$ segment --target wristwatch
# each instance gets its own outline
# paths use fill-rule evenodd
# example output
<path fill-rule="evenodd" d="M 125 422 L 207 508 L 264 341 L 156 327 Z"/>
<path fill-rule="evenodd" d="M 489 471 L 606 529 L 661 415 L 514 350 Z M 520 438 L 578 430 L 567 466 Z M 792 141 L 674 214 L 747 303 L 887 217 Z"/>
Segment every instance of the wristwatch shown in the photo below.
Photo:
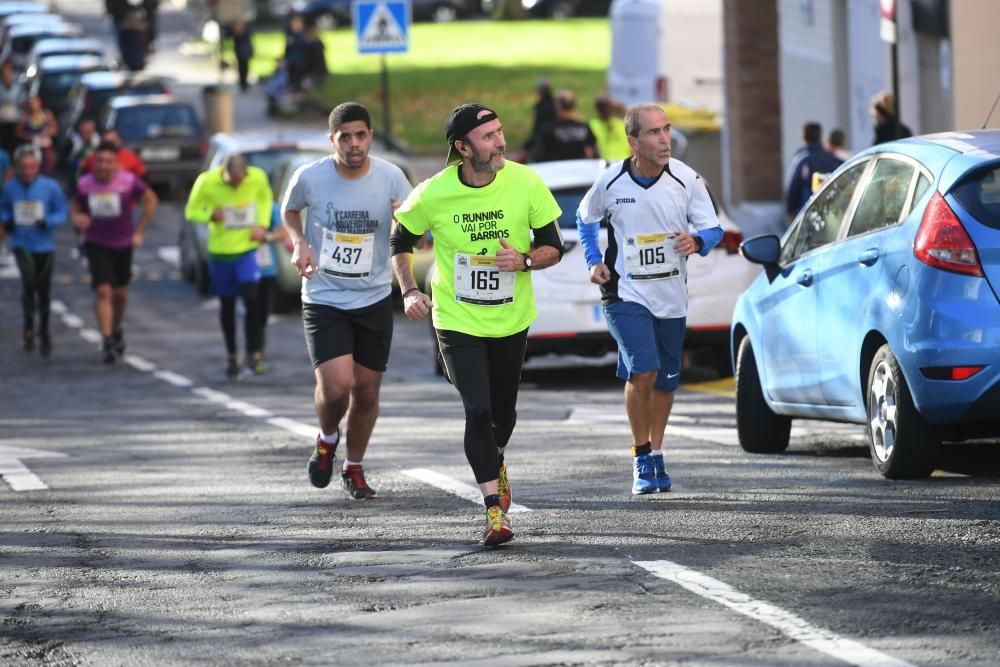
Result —
<path fill-rule="evenodd" d="M 524 263 L 524 267 L 521 271 L 530 271 L 532 267 L 532 260 L 529 253 L 522 253 Z"/>

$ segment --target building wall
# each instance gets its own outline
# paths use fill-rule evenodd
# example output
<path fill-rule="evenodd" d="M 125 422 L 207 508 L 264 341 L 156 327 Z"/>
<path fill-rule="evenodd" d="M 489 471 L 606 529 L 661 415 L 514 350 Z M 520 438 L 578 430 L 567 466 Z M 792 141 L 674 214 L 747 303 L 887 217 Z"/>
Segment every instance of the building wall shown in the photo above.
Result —
<path fill-rule="evenodd" d="M 1000 42 L 996 35 L 1000 8 L 995 0 L 954 0 L 950 3 L 952 39 L 951 48 L 953 52 L 954 122 L 956 129 L 978 129 L 982 126 L 1000 90 Z M 988 128 L 1000 128 L 1000 108 L 994 112 Z"/>

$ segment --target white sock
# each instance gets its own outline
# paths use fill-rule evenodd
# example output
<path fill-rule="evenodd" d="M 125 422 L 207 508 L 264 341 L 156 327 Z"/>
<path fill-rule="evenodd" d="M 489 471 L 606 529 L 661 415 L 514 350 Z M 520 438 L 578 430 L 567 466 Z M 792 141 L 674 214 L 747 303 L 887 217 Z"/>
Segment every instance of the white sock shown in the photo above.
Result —
<path fill-rule="evenodd" d="M 339 444 L 339 437 L 340 435 L 339 430 L 330 435 L 320 432 L 320 437 L 322 441 L 328 444 L 335 445 Z"/>
<path fill-rule="evenodd" d="M 356 462 L 345 459 L 343 465 L 343 471 L 347 471 L 349 466 L 360 466 L 363 464 L 359 461 Z"/>
<path fill-rule="evenodd" d="M 663 455 L 662 449 L 654 449 L 651 451 L 651 455 L 655 456 L 659 456 L 662 457 Z"/>

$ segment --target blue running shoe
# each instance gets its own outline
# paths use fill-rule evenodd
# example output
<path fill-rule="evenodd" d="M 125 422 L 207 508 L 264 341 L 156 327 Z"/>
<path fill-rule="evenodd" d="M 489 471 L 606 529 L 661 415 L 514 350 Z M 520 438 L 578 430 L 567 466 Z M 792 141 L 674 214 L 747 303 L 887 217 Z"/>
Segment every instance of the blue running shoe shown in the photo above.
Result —
<path fill-rule="evenodd" d="M 633 457 L 633 480 L 632 495 L 641 495 L 655 493 L 659 490 L 654 470 L 653 456 L 647 454 Z"/>
<path fill-rule="evenodd" d="M 654 471 L 659 492 L 668 492 L 671 490 L 672 482 L 670 475 L 665 470 L 664 456 L 661 455 L 657 456 L 653 455 L 652 457 Z"/>

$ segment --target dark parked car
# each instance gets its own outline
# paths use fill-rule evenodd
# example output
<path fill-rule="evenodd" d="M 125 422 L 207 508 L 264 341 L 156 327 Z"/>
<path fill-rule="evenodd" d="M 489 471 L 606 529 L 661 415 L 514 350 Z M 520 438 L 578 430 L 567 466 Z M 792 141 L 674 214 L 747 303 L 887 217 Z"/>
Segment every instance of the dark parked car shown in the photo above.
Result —
<path fill-rule="evenodd" d="M 87 117 L 96 121 L 109 100 L 121 96 L 136 96 L 169 94 L 169 88 L 164 79 L 124 72 L 96 72 L 83 75 L 69 95 L 69 104 L 67 113 L 62 117 L 58 118 L 63 140 L 66 140 L 82 118 Z"/>
<path fill-rule="evenodd" d="M 46 57 L 39 64 L 27 94 L 42 98 L 43 105 L 58 117 L 65 114 L 69 109 L 69 93 L 86 73 L 109 71 L 109 63 L 102 58 L 88 55 L 63 55 Z"/>
<path fill-rule="evenodd" d="M 107 105 L 99 123 L 100 132 L 113 128 L 120 136 L 124 145 L 137 153 L 146 164 L 148 170 L 146 180 L 153 184 L 163 184 L 186 187 L 197 177 L 207 146 L 202 125 L 194 109 L 188 104 L 176 101 L 171 96 L 159 95 L 155 96 L 127 96 L 114 98 Z"/>
<path fill-rule="evenodd" d="M 418 21 L 446 22 L 481 14 L 480 4 L 471 0 L 411 0 L 412 19 Z M 352 0 L 302 0 L 292 6 L 308 20 L 325 29 L 343 25 L 352 25 Z"/>
<path fill-rule="evenodd" d="M 535 17 L 547 17 L 562 19 L 578 16 L 608 17 L 610 8 L 611 0 L 521 0 L 522 6 L 531 15 Z"/>

